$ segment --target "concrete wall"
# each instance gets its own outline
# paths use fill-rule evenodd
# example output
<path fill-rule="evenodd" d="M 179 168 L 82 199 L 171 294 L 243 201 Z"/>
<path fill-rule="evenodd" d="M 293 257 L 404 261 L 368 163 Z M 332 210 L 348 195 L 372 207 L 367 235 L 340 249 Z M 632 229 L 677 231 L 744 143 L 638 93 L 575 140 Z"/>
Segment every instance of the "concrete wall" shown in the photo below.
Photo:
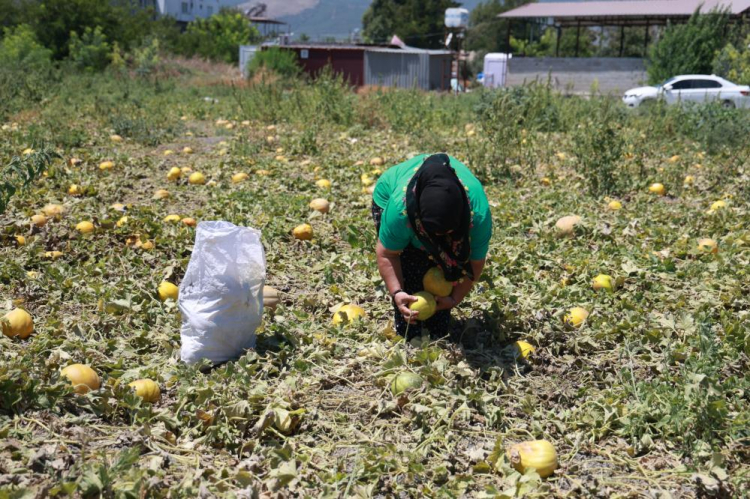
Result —
<path fill-rule="evenodd" d="M 545 83 L 549 77 L 553 86 L 563 92 L 578 94 L 585 94 L 590 92 L 594 83 L 598 81 L 598 88 L 600 93 L 621 93 L 630 88 L 642 86 L 647 78 L 644 60 L 639 58 L 545 58 L 515 57 L 510 60 L 507 83 L 508 86 L 520 85 L 536 80 Z"/>

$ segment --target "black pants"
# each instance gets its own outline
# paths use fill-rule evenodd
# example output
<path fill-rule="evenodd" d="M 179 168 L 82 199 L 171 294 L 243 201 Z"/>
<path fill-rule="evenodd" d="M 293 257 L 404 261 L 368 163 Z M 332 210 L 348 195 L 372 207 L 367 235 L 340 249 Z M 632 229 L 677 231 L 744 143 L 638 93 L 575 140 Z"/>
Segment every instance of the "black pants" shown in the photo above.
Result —
<path fill-rule="evenodd" d="M 435 265 L 429 258 L 426 252 L 415 247 L 410 244 L 403 251 L 400 256 L 400 260 L 404 282 L 404 291 L 411 294 L 424 290 L 423 285 L 423 278 L 426 272 Z M 441 337 L 449 334 L 450 310 L 443 310 L 436 313 L 426 321 L 418 321 L 412 324 L 408 324 L 394 303 L 394 328 L 398 334 L 409 339 L 416 336 L 421 336 L 423 326 L 427 328 L 432 337 Z M 377 234 L 379 234 L 383 210 L 373 202 L 372 207 L 372 214 Z"/>

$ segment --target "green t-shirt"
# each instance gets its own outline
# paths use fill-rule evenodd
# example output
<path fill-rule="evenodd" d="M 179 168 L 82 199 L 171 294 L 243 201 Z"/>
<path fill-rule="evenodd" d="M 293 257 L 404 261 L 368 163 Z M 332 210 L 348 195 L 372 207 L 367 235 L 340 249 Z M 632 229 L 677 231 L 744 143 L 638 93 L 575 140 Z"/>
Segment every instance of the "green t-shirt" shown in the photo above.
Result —
<path fill-rule="evenodd" d="M 378 180 L 373 195 L 373 202 L 383 210 L 379 238 L 385 248 L 394 251 L 401 251 L 410 244 L 420 249 L 424 249 L 414 231 L 410 228 L 405 203 L 405 193 L 409 182 L 428 154 L 422 154 L 388 169 Z M 456 159 L 449 156 L 451 165 L 455 170 L 458 177 L 466 188 L 472 211 L 472 226 L 469 233 L 471 247 L 470 260 L 480 260 L 486 257 L 492 232 L 492 221 L 488 202 L 483 187 L 466 166 Z"/>

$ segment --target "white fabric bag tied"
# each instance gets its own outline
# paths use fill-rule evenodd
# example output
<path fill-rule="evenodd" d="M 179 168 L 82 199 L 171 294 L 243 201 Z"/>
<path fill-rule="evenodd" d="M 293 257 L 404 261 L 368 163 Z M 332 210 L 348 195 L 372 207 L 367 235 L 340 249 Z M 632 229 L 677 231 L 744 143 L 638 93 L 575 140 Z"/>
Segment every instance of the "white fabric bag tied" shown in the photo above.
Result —
<path fill-rule="evenodd" d="M 239 358 L 247 349 L 255 347 L 257 329 L 261 322 L 263 309 L 262 293 L 266 266 L 260 231 L 223 221 L 211 221 L 198 223 L 194 247 L 186 273 L 180 285 L 178 303 L 182 317 L 181 336 L 181 360 L 187 363 L 194 363 L 206 358 L 215 364 Z"/>

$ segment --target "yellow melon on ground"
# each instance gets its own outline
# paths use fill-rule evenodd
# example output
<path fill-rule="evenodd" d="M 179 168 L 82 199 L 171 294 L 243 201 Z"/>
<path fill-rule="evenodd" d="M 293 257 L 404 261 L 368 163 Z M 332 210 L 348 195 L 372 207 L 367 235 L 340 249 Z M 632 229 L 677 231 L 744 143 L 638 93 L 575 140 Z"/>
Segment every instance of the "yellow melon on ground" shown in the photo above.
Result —
<path fill-rule="evenodd" d="M 515 350 L 516 348 L 517 355 L 524 359 L 528 359 L 535 351 L 535 347 L 529 343 L 523 340 L 519 340 L 514 343 Z"/>
<path fill-rule="evenodd" d="M 650 192 L 659 196 L 664 196 L 666 193 L 666 189 L 664 185 L 660 183 L 653 183 L 649 188 L 649 192 Z"/>
<path fill-rule="evenodd" d="M 232 175 L 231 179 L 232 183 L 239 183 L 244 181 L 248 179 L 249 177 L 248 173 L 243 172 L 239 172 Z"/>
<path fill-rule="evenodd" d="M 25 246 L 26 244 L 26 240 L 25 236 L 21 235 L 16 235 L 15 237 L 16 243 L 20 246 Z"/>
<path fill-rule="evenodd" d="M 574 327 L 580 327 L 583 322 L 588 318 L 589 312 L 585 309 L 581 307 L 575 307 L 570 309 L 568 313 L 564 317 L 564 322 L 568 325 Z"/>
<path fill-rule="evenodd" d="M 49 251 L 45 252 L 44 257 L 50 259 L 55 260 L 63 256 L 63 254 L 61 251 L 53 250 L 54 251 Z"/>
<path fill-rule="evenodd" d="M 161 301 L 165 301 L 169 299 L 177 300 L 179 292 L 179 288 L 174 284 L 168 281 L 164 281 L 159 284 L 157 291 L 159 297 Z"/>
<path fill-rule="evenodd" d="M 101 163 L 100 162 L 99 169 L 103 171 L 107 171 L 113 169 L 114 167 L 114 162 L 110 161 L 105 161 Z"/>
<path fill-rule="evenodd" d="M 161 392 L 158 384 L 150 379 L 139 379 L 128 384 L 128 386 L 135 390 L 135 394 L 146 402 L 151 403 L 159 402 L 161 396 Z"/>
<path fill-rule="evenodd" d="M 608 203 L 608 208 L 613 211 L 617 211 L 621 209 L 622 205 L 620 201 L 616 200 L 613 200 Z"/>
<path fill-rule="evenodd" d="M 193 153 L 193 149 L 190 147 L 184 147 L 182 151 L 184 155 L 185 154 L 191 154 Z"/>
<path fill-rule="evenodd" d="M 153 199 L 166 199 L 170 197 L 170 193 L 167 190 L 163 189 L 159 189 L 153 194 Z"/>
<path fill-rule="evenodd" d="M 514 468 L 521 473 L 525 473 L 527 469 L 532 468 L 543 478 L 550 476 L 558 466 L 557 454 L 553 445 L 549 442 L 545 440 L 536 440 L 519 443 L 512 446 L 508 449 L 507 454 L 509 460 Z"/>
<path fill-rule="evenodd" d="M 181 169 L 178 167 L 172 167 L 167 174 L 167 179 L 170 181 L 175 181 L 179 179 L 181 177 L 182 173 Z"/>
<path fill-rule="evenodd" d="M 609 292 L 613 292 L 616 286 L 616 282 L 611 276 L 603 274 L 598 274 L 593 280 L 592 285 L 593 289 L 597 291 L 602 290 Z"/>
<path fill-rule="evenodd" d="M 85 234 L 92 233 L 95 229 L 95 227 L 93 223 L 89 221 L 81 221 L 75 226 L 76 230 L 83 234 Z"/>
<path fill-rule="evenodd" d="M 410 371 L 400 373 L 393 378 L 391 382 L 390 388 L 393 395 L 400 395 L 405 392 L 421 388 L 424 382 L 423 378 L 417 374 Z"/>
<path fill-rule="evenodd" d="M 292 230 L 292 234 L 295 239 L 304 240 L 311 240 L 314 235 L 313 228 L 308 224 L 301 224 L 296 227 Z"/>
<path fill-rule="evenodd" d="M 319 188 L 324 189 L 330 189 L 331 185 L 330 181 L 326 179 L 321 179 L 316 181 L 316 184 Z"/>
<path fill-rule="evenodd" d="M 62 205 L 56 204 L 46 204 L 42 209 L 42 211 L 46 216 L 58 218 L 62 216 L 64 209 Z"/>
<path fill-rule="evenodd" d="M 718 251 L 718 244 L 715 240 L 708 238 L 703 238 L 698 241 L 698 250 L 702 252 L 716 254 Z"/>
<path fill-rule="evenodd" d="M 196 185 L 200 185 L 205 184 L 206 180 L 205 176 L 200 172 L 194 172 L 189 176 L 188 181 L 191 184 Z"/>
<path fill-rule="evenodd" d="M 334 325 L 348 324 L 356 320 L 361 320 L 366 317 L 366 313 L 364 309 L 354 304 L 347 304 L 339 308 L 334 314 L 332 321 Z"/>
<path fill-rule="evenodd" d="M 99 389 L 101 384 L 100 379 L 96 372 L 89 366 L 82 364 L 73 364 L 64 368 L 61 372 L 61 376 L 65 377 L 70 381 L 74 388 L 74 391 L 79 394 L 84 394 L 90 391 Z"/>
<path fill-rule="evenodd" d="M 280 302 L 280 292 L 276 289 L 270 286 L 263 286 L 263 303 L 264 307 L 271 309 L 273 312 L 276 308 Z"/>
<path fill-rule="evenodd" d="M 194 218 L 188 217 L 184 218 L 180 221 L 185 225 L 190 227 L 194 227 L 197 225 L 197 221 Z"/>
<path fill-rule="evenodd" d="M 0 320 L 3 334 L 9 337 L 13 337 L 17 336 L 22 339 L 29 337 L 33 333 L 34 329 L 33 320 L 30 314 L 26 310 L 19 308 L 15 308 L 3 316 Z"/>
<path fill-rule="evenodd" d="M 170 214 L 163 219 L 164 222 L 170 223 L 174 223 L 178 222 L 183 218 L 179 215 L 175 214 Z"/>
<path fill-rule="evenodd" d="M 424 290 L 438 297 L 447 297 L 453 292 L 453 284 L 445 279 L 443 270 L 439 267 L 433 267 L 426 272 L 423 278 L 423 284 Z"/>
<path fill-rule="evenodd" d="M 37 227 L 42 227 L 46 225 L 47 221 L 47 217 L 45 215 L 39 214 L 35 214 L 37 215 L 33 215 L 30 219 L 32 224 Z"/>
<path fill-rule="evenodd" d="M 82 193 L 82 189 L 79 185 L 75 184 L 71 184 L 68 189 L 68 194 L 72 196 L 77 196 L 81 194 Z"/>
<path fill-rule="evenodd" d="M 321 213 L 329 213 L 330 203 L 326 199 L 322 198 L 316 198 L 311 201 L 309 205 L 310 208 L 317 211 Z"/>
<path fill-rule="evenodd" d="M 718 200 L 711 204 L 710 209 L 714 211 L 717 211 L 727 206 L 727 203 L 723 200 Z"/>
<path fill-rule="evenodd" d="M 382 166 L 384 165 L 384 161 L 383 158 L 379 157 L 375 157 L 370 160 L 370 165 L 373 166 Z"/>
<path fill-rule="evenodd" d="M 575 229 L 576 225 L 580 224 L 583 219 L 579 216 L 575 215 L 571 215 L 560 218 L 555 225 L 558 235 L 562 236 L 571 237 L 575 235 Z"/>

